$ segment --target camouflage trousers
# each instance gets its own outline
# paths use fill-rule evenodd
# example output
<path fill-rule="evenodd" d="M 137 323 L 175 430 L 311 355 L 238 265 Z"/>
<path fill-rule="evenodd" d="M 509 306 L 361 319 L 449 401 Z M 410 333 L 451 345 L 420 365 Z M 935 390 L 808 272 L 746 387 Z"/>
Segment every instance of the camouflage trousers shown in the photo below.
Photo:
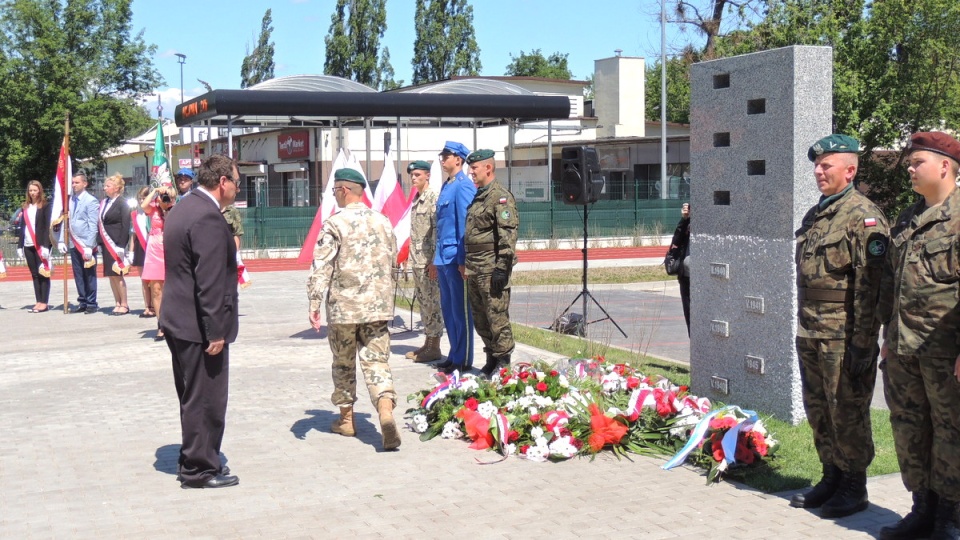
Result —
<path fill-rule="evenodd" d="M 913 492 L 924 489 L 931 489 L 947 500 L 960 502 L 960 386 L 953 372 L 956 359 L 896 355 L 891 351 L 884 362 L 883 378 L 886 401 L 889 408 L 896 452 L 903 482 L 907 490 Z"/>
<path fill-rule="evenodd" d="M 420 304 L 421 321 L 424 327 L 424 334 L 428 337 L 439 337 L 443 336 L 444 325 L 440 303 L 440 291 L 437 279 L 430 279 L 427 268 L 413 268 L 415 286 L 417 291 L 417 298 Z"/>
<path fill-rule="evenodd" d="M 394 390 L 392 374 L 388 361 L 390 356 L 390 338 L 386 321 L 352 324 L 328 324 L 328 340 L 333 356 L 332 372 L 334 391 L 331 398 L 334 405 L 340 407 L 350 407 L 357 401 L 356 390 L 356 366 L 358 354 L 360 367 L 372 402 L 375 407 L 381 397 L 388 397 L 396 404 L 396 394 Z"/>
<path fill-rule="evenodd" d="M 467 285 L 469 302 L 473 314 L 475 330 L 484 343 L 484 350 L 497 358 L 511 354 L 514 350 L 515 344 L 509 317 L 510 289 L 506 289 L 496 296 L 492 295 L 490 289 L 491 274 L 473 274 L 468 277 Z"/>
<path fill-rule="evenodd" d="M 846 352 L 846 342 L 842 339 L 821 339 L 796 337 L 796 347 L 800 363 L 803 402 L 807 418 L 813 432 L 814 443 L 821 463 L 836 466 L 846 472 L 865 471 L 873 459 L 875 454 L 870 415 L 870 408 L 876 380 L 876 360 L 860 377 L 852 377 L 844 363 Z"/>

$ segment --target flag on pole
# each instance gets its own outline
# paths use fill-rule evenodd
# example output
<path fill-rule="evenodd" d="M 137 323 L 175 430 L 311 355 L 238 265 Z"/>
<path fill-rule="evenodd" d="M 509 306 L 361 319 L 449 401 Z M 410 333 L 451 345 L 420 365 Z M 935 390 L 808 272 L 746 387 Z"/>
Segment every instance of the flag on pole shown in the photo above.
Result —
<path fill-rule="evenodd" d="M 409 199 L 404 195 L 402 187 L 397 180 L 396 170 L 389 152 L 384 157 L 384 168 L 374 198 L 372 209 L 379 211 L 389 219 L 393 228 L 396 237 L 398 252 L 397 264 L 405 261 L 409 253 L 410 232 L 411 222 L 410 211 L 413 199 Z"/>
<path fill-rule="evenodd" d="M 53 195 L 51 214 L 52 224 L 56 225 L 62 222 L 64 210 L 69 208 L 68 203 L 69 198 L 72 194 L 72 166 L 69 151 L 69 133 L 66 129 L 60 150 L 54 183 L 54 197 Z"/>
<path fill-rule="evenodd" d="M 365 181 L 363 203 L 368 207 L 372 208 L 374 197 L 370 189 L 369 183 L 366 182 L 368 178 L 360 165 L 359 161 L 353 153 L 349 153 L 347 156 L 347 160 L 344 166 L 354 170 L 361 174 Z M 335 167 L 334 171 L 338 169 Z"/>
<path fill-rule="evenodd" d="M 334 179 L 334 172 L 339 169 L 345 166 L 347 160 L 342 148 L 334 161 L 331 171 L 321 197 L 321 203 L 305 239 L 304 244 L 298 257 L 298 262 L 303 263 L 312 262 L 314 248 L 317 242 L 323 221 L 331 216 L 338 210 L 333 193 Z"/>
<path fill-rule="evenodd" d="M 151 181 L 157 185 L 172 185 L 172 177 L 166 153 L 165 140 L 164 140 L 162 120 L 158 120 L 153 160 L 151 171 Z"/>
<path fill-rule="evenodd" d="M 446 178 L 445 177 L 438 157 L 431 165 L 431 175 L 429 185 L 431 190 L 439 193 Z"/>

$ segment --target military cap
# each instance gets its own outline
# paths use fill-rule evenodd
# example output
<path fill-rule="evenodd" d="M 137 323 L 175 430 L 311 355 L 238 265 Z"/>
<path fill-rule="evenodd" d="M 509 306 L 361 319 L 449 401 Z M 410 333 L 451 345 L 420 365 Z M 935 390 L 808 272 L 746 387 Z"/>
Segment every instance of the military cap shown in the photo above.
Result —
<path fill-rule="evenodd" d="M 465 160 L 470 152 L 466 146 L 458 142 L 452 141 L 446 141 L 440 155 L 447 154 L 451 154 L 459 156 L 461 159 Z"/>
<path fill-rule="evenodd" d="M 470 164 L 489 159 L 494 158 L 495 154 L 494 150 L 485 149 L 481 149 L 472 153 L 467 157 L 466 161 Z"/>
<path fill-rule="evenodd" d="M 361 173 L 351 168 L 342 168 L 335 171 L 334 178 L 337 181 L 346 181 L 358 184 L 361 186 L 366 186 L 366 181 Z"/>
<path fill-rule="evenodd" d="M 178 177 L 181 176 L 185 176 L 191 179 L 195 179 L 195 175 L 194 173 L 191 169 L 187 168 L 182 168 L 177 172 L 176 176 Z"/>
<path fill-rule="evenodd" d="M 949 157 L 960 163 L 960 142 L 945 133 L 939 132 L 919 132 L 912 135 L 907 145 L 907 152 L 908 154 L 916 150 L 925 150 L 933 152 Z"/>
<path fill-rule="evenodd" d="M 840 134 L 831 134 L 819 140 L 810 147 L 808 151 L 808 157 L 810 161 L 815 161 L 818 156 L 829 153 L 858 153 L 860 149 L 859 141 L 849 136 Z"/>
<path fill-rule="evenodd" d="M 429 163 L 423 160 L 418 160 L 410 163 L 407 167 L 407 172 L 410 173 L 415 170 L 431 171 L 431 167 Z"/>

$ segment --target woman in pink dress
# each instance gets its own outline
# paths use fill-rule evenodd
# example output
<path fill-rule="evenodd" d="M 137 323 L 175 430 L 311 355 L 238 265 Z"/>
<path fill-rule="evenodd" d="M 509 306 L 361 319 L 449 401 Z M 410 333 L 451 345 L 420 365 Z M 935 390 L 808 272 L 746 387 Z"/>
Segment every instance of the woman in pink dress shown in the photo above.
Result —
<path fill-rule="evenodd" d="M 177 194 L 173 186 L 161 186 L 153 189 L 141 203 L 141 207 L 150 220 L 150 228 L 141 279 L 147 282 L 151 294 L 153 311 L 159 318 L 161 307 L 163 285 L 165 277 L 163 243 L 163 229 L 166 216 L 176 201 Z M 163 340 L 163 332 L 158 328 L 155 340 Z"/>

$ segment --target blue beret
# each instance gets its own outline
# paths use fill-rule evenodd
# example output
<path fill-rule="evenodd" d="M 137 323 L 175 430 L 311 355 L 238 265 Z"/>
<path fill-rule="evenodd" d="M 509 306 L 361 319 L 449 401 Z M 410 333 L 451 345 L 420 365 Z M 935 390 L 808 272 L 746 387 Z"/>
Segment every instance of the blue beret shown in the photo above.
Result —
<path fill-rule="evenodd" d="M 457 142 L 451 141 L 447 141 L 444 146 L 440 154 L 451 154 L 459 156 L 461 159 L 465 160 L 470 152 L 468 148 L 462 144 Z"/>
<path fill-rule="evenodd" d="M 860 149 L 858 140 L 846 135 L 838 134 L 832 134 L 821 139 L 809 148 L 808 153 L 808 160 L 815 161 L 818 156 L 829 153 L 858 153 Z"/>
<path fill-rule="evenodd" d="M 466 161 L 470 164 L 481 161 L 494 158 L 495 154 L 494 150 L 485 149 L 481 149 L 472 153 L 468 156 Z"/>
<path fill-rule="evenodd" d="M 422 160 L 418 160 L 410 163 L 407 167 L 407 172 L 410 173 L 415 170 L 421 170 L 429 172 L 432 168 L 428 162 Z"/>
<path fill-rule="evenodd" d="M 355 183 L 361 186 L 366 186 L 366 181 L 361 173 L 351 168 L 343 168 L 335 171 L 334 175 L 334 179 L 338 181 L 346 181 Z"/>

